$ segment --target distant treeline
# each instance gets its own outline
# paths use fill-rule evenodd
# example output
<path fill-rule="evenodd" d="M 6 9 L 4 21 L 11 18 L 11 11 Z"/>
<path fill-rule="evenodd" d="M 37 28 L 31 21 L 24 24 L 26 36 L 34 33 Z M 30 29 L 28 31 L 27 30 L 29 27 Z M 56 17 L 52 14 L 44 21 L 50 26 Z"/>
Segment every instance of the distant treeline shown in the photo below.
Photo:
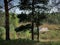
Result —
<path fill-rule="evenodd" d="M 47 18 L 46 17 L 45 22 L 49 23 L 50 24 L 60 24 L 60 13 L 52 13 L 50 14 L 46 14 Z"/>

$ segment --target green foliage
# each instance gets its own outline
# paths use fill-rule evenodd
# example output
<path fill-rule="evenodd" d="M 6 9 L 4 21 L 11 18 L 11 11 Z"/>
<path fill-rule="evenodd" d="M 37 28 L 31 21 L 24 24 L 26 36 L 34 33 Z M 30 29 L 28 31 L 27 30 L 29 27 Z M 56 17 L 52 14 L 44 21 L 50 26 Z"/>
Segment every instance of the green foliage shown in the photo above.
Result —
<path fill-rule="evenodd" d="M 19 22 L 27 22 L 28 19 L 26 18 L 28 17 L 27 14 L 22 13 L 17 16 L 19 18 Z"/>
<path fill-rule="evenodd" d="M 18 19 L 16 14 L 12 13 L 10 13 L 9 17 L 10 15 L 10 22 L 9 20 L 10 24 L 10 39 L 15 39 L 16 38 L 16 34 L 15 29 L 18 25 Z M 12 34 L 12 35 L 11 36 L 11 34 Z"/>
<path fill-rule="evenodd" d="M 30 35 L 30 31 L 26 30 L 28 31 L 23 32 L 25 31 L 18 32 L 16 32 L 20 34 L 18 35 L 17 33 L 17 36 L 20 36 L 17 38 L 29 39 L 30 39 L 31 33 Z"/>
<path fill-rule="evenodd" d="M 19 21 L 16 14 L 12 13 L 11 15 L 10 13 L 10 22 L 9 20 L 10 24 L 11 24 L 15 27 L 13 28 L 16 28 L 18 24 L 18 20 Z"/>
<path fill-rule="evenodd" d="M 20 0 L 19 4 L 21 5 L 20 8 L 22 10 L 31 10 L 33 8 L 40 8 L 41 10 L 41 6 L 35 7 L 37 4 L 41 4 L 46 5 L 49 0 Z M 34 7 L 31 5 L 36 5 Z M 44 6 L 43 8 L 45 8 Z"/>
<path fill-rule="evenodd" d="M 5 13 L 0 10 L 0 26 L 5 26 Z"/>
<path fill-rule="evenodd" d="M 0 40 L 3 39 L 4 39 L 5 29 L 4 27 L 0 27 Z"/>
<path fill-rule="evenodd" d="M 46 22 L 50 24 L 60 24 L 60 13 L 51 13 L 53 14 L 49 14 L 45 15 L 47 16 L 47 19 L 45 19 L 45 23 Z"/>
<path fill-rule="evenodd" d="M 14 36 L 15 38 L 15 34 L 14 30 L 18 25 L 18 19 L 16 15 L 17 14 L 10 13 L 9 15 L 10 17 L 9 18 L 10 28 L 10 32 L 14 32 L 13 38 Z M 0 33 L 2 38 L 5 39 L 5 27 L 4 29 L 5 25 L 5 13 L 1 11 L 0 12 Z"/>

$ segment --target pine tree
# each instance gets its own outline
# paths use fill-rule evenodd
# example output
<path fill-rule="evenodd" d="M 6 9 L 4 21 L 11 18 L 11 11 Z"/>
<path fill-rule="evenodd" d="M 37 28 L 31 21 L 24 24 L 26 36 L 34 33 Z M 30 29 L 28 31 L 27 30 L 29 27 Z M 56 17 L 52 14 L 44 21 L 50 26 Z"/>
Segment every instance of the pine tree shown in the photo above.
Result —
<path fill-rule="evenodd" d="M 5 19 L 6 17 L 5 22 L 6 34 L 6 40 L 9 40 L 10 39 L 9 34 L 9 16 L 8 5 L 8 1 L 6 0 L 4 0 L 5 8 Z"/>
<path fill-rule="evenodd" d="M 20 4 L 20 7 L 19 8 L 20 8 L 20 10 L 31 10 L 33 12 L 31 13 L 31 24 L 32 24 L 32 28 L 31 28 L 32 35 L 31 36 L 32 36 L 32 40 L 34 40 L 34 33 L 33 30 L 34 30 L 34 21 L 35 19 L 34 20 L 35 12 L 36 12 L 36 9 L 42 10 L 41 11 L 39 11 L 39 14 L 42 11 L 42 12 L 45 11 L 47 8 L 46 6 L 47 5 L 48 0 L 20 0 L 19 4 Z M 39 5 L 42 4 L 42 6 Z M 40 32 L 38 31 L 38 33 Z M 39 15 L 42 16 L 42 15 Z M 39 30 L 39 29 L 36 29 Z M 37 27 L 39 27 L 37 26 Z M 38 16 L 38 15 L 37 15 Z M 42 18 L 42 17 L 41 17 Z M 37 19 L 38 20 L 38 19 Z M 41 19 L 42 20 L 42 19 Z M 38 35 L 39 35 L 39 34 Z M 38 37 L 39 37 L 39 36 Z"/>

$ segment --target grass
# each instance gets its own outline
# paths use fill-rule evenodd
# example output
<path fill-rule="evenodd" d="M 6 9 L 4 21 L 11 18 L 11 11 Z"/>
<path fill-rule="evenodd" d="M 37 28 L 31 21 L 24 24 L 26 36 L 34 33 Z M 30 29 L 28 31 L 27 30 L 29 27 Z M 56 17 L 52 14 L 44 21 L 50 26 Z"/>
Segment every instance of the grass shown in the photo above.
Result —
<path fill-rule="evenodd" d="M 50 42 L 40 42 L 34 41 L 27 39 L 23 39 L 19 38 L 21 39 L 10 40 L 6 41 L 7 40 L 0 40 L 0 45 L 60 45 L 60 41 L 58 42 L 52 42 L 54 41 Z"/>
<path fill-rule="evenodd" d="M 0 39 L 0 45 L 60 45 L 60 30 L 49 30 L 48 32 L 40 33 L 40 34 L 39 37 L 40 36 L 39 39 L 40 37 L 40 41 L 38 43 L 37 40 L 32 41 L 31 39 L 31 35 L 30 31 L 28 31 L 22 32 L 24 31 L 16 33 L 14 30 L 14 27 L 13 29 L 11 25 L 10 34 L 10 38 L 11 40 L 6 41 L 5 38 L 5 29 L 0 28 L 0 30 L 4 30 L 3 31 L 1 36 L 0 34 L 0 37 L 2 37 L 2 39 Z M 37 36 L 36 34 L 35 37 L 35 39 L 38 39 L 36 38 Z M 50 25 L 50 27 L 51 27 L 51 26 Z M 53 27 L 53 26 L 52 25 L 52 27 Z M 0 31 L 0 32 L 1 32 L 2 31 Z"/>
<path fill-rule="evenodd" d="M 43 40 L 58 40 L 59 39 L 60 41 L 60 31 L 58 30 L 49 30 L 48 32 L 40 33 L 39 37 L 40 36 L 39 38 Z M 31 33 L 28 31 L 22 32 L 24 31 L 16 33 L 15 31 L 11 32 L 10 30 L 10 39 L 20 39 L 18 38 L 27 39 L 31 39 Z M 5 33 L 2 33 L 2 39 L 6 40 L 5 39 Z M 36 37 L 38 36 L 36 35 L 35 34 L 35 39 L 38 39 Z"/>
<path fill-rule="evenodd" d="M 40 34 L 40 38 L 45 39 L 60 39 L 60 31 L 58 30 L 50 30 L 49 32 L 43 33 Z"/>
<path fill-rule="evenodd" d="M 0 45 L 32 45 L 36 44 L 36 41 L 34 41 L 27 39 L 14 39 L 16 40 L 11 40 L 5 41 L 7 40 L 0 41 Z"/>
<path fill-rule="evenodd" d="M 60 30 L 60 24 L 49 24 L 45 23 L 47 24 L 43 23 L 45 24 L 41 25 L 41 27 L 46 27 L 50 30 Z"/>

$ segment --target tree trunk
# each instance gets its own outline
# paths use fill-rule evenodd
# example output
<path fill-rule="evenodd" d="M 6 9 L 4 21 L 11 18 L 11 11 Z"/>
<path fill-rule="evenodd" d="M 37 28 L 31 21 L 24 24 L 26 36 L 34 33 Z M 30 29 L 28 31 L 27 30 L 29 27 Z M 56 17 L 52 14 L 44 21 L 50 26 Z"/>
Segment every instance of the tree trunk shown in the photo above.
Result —
<path fill-rule="evenodd" d="M 5 22 L 6 34 L 6 40 L 7 40 L 11 39 L 9 37 L 9 13 L 8 8 L 8 4 L 7 0 L 4 0 L 5 8 L 5 19 L 6 17 Z"/>
<path fill-rule="evenodd" d="M 32 40 L 34 40 L 34 23 L 32 21 L 32 27 L 31 31 L 32 35 Z"/>
<path fill-rule="evenodd" d="M 35 12 L 34 5 L 34 0 L 32 0 L 32 30 L 31 28 L 32 36 L 32 40 L 34 40 L 34 10 Z"/>
<path fill-rule="evenodd" d="M 39 27 L 37 23 L 37 39 L 39 42 Z"/>

